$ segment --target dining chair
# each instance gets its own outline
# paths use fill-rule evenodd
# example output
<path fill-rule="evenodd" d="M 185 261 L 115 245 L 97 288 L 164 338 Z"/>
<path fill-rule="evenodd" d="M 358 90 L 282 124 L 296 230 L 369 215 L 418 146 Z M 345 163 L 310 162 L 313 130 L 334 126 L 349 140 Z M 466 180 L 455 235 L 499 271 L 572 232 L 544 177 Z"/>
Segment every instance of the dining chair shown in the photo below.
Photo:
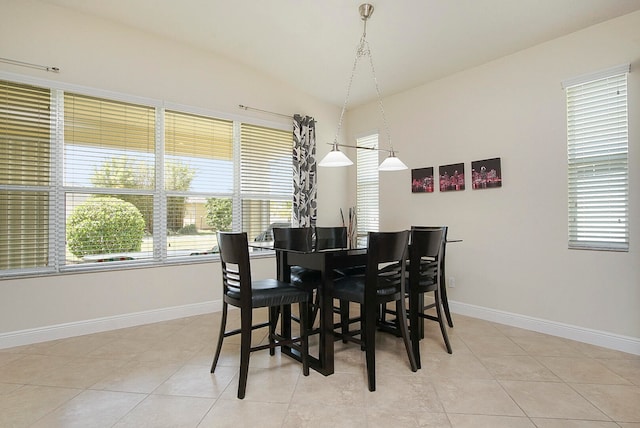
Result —
<path fill-rule="evenodd" d="M 421 368 L 419 342 L 423 335 L 425 319 L 438 322 L 448 354 L 453 353 L 449 340 L 440 297 L 441 259 L 445 243 L 445 228 L 412 227 L 410 239 L 407 294 L 409 298 L 409 320 L 411 341 L 418 368 Z M 434 292 L 434 303 L 424 306 L 424 294 Z M 428 314 L 426 310 L 435 307 L 436 315 Z"/>
<path fill-rule="evenodd" d="M 448 231 L 448 226 L 412 226 L 412 229 L 429 230 L 434 230 L 441 229 L 443 232 L 443 246 L 439 255 L 440 269 L 439 287 L 440 299 L 446 320 L 449 327 L 454 327 L 453 320 L 450 312 L 447 293 L 445 268 L 446 264 L 447 235 Z M 434 303 L 424 308 L 426 309 L 433 308 L 436 304 Z"/>
<path fill-rule="evenodd" d="M 347 228 L 343 226 L 337 227 L 328 227 L 315 227 L 315 246 L 316 250 L 336 249 L 347 248 Z"/>
<path fill-rule="evenodd" d="M 399 327 L 412 371 L 417 371 L 417 365 L 409 339 L 408 324 L 405 302 L 405 275 L 406 255 L 409 236 L 409 230 L 398 232 L 369 232 L 368 236 L 366 272 L 364 276 L 347 276 L 339 279 L 335 282 L 332 297 L 345 302 L 354 302 L 360 305 L 360 329 L 355 331 L 349 331 L 348 317 L 341 317 L 341 328 L 338 334 L 344 340 L 359 344 L 365 351 L 368 385 L 369 391 L 375 391 L 376 387 L 375 370 L 375 359 L 377 320 L 380 307 L 388 302 L 396 302 L 396 310 L 399 315 Z"/>
<path fill-rule="evenodd" d="M 305 252 L 313 251 L 313 228 L 309 227 L 273 227 L 274 250 L 289 250 Z M 291 266 L 290 280 L 291 284 L 305 291 L 309 294 L 309 308 L 308 312 L 309 316 L 308 324 L 309 328 L 313 328 L 319 307 L 317 290 L 321 282 L 321 273 L 317 270 L 309 269 L 298 266 Z M 292 315 L 292 319 L 299 322 L 299 318 Z"/>
<path fill-rule="evenodd" d="M 241 334 L 239 383 L 237 397 L 243 400 L 246 390 L 250 353 L 258 350 L 269 349 L 271 355 L 275 355 L 275 348 L 279 346 L 290 346 L 300 353 L 304 376 L 309 374 L 308 358 L 307 305 L 309 296 L 307 292 L 288 283 L 273 279 L 253 280 L 251 276 L 247 233 L 218 232 L 218 240 L 222 273 L 223 297 L 222 316 L 218 341 L 210 373 L 215 371 L 225 337 Z M 276 333 L 276 325 L 283 306 L 289 306 L 298 302 L 300 313 L 300 333 L 298 337 L 285 338 Z M 226 331 L 228 305 L 240 308 L 240 328 Z M 252 346 L 251 342 L 252 330 L 268 327 L 268 344 Z M 268 322 L 254 323 L 253 311 L 258 308 L 268 308 L 269 316 Z"/>

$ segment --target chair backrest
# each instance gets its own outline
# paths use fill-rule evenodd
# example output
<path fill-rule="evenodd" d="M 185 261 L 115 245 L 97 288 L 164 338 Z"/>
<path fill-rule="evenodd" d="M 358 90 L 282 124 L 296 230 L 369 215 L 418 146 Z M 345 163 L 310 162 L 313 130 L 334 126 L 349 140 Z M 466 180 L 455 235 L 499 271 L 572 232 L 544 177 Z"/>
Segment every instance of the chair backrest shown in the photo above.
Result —
<path fill-rule="evenodd" d="M 313 230 L 311 227 L 293 228 L 277 228 L 273 228 L 274 244 L 274 249 L 290 250 L 297 251 L 313 251 Z"/>
<path fill-rule="evenodd" d="M 317 250 L 347 248 L 347 227 L 315 227 L 316 247 Z"/>
<path fill-rule="evenodd" d="M 404 282 L 406 262 L 406 256 L 409 238 L 409 230 L 395 232 L 368 232 L 368 240 L 365 297 L 369 293 L 369 298 L 373 299 L 378 289 L 385 289 L 390 290 L 395 287 L 394 293 L 401 293 L 400 296 L 404 296 Z M 376 284 L 375 288 L 369 284 Z"/>
<path fill-rule="evenodd" d="M 250 302 L 252 297 L 251 286 L 251 274 L 248 245 L 247 233 L 217 232 L 222 272 L 223 286 L 223 296 L 230 297 L 237 300 Z"/>
<path fill-rule="evenodd" d="M 412 281 L 418 281 L 429 280 L 433 282 L 437 282 L 440 271 L 440 263 L 443 257 L 443 253 L 445 246 L 447 227 L 419 227 L 413 226 L 411 230 L 409 261 L 409 276 Z"/>

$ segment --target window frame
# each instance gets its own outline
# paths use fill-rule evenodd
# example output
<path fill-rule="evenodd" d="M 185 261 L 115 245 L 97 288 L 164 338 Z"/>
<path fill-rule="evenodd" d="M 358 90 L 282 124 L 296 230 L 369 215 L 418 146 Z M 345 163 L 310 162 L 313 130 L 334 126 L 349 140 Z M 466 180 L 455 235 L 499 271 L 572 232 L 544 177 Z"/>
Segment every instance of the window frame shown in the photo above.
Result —
<path fill-rule="evenodd" d="M 567 181 L 568 249 L 629 252 L 629 222 L 630 218 L 629 189 L 629 157 L 628 76 L 630 64 L 623 65 L 580 76 L 561 82 L 565 91 L 567 136 Z"/>
<path fill-rule="evenodd" d="M 356 150 L 356 200 L 357 218 L 356 233 L 358 242 L 358 246 L 366 246 L 367 235 L 369 231 L 379 232 L 379 218 L 380 214 L 379 203 L 379 150 Z M 378 148 L 379 134 L 377 131 L 361 135 L 356 138 L 356 146 L 363 147 Z"/>
<path fill-rule="evenodd" d="M 99 270 L 124 269 L 139 267 L 160 266 L 208 262 L 220 259 L 217 254 L 209 253 L 191 257 L 167 257 L 166 241 L 167 237 L 154 230 L 154 254 L 151 259 L 139 260 L 115 261 L 107 263 L 94 263 L 66 264 L 65 256 L 66 246 L 65 195 L 69 192 L 93 191 L 90 189 L 65 186 L 63 173 L 64 163 L 64 114 L 55 114 L 52 110 L 51 127 L 51 154 L 50 185 L 45 189 L 49 194 L 49 259 L 47 265 L 37 268 L 0 270 L 0 279 L 5 278 L 71 273 Z M 19 85 L 31 85 L 51 91 L 51 108 L 60 112 L 64 107 L 64 93 L 68 92 L 91 97 L 103 98 L 110 101 L 137 104 L 152 108 L 156 110 L 155 138 L 156 142 L 155 157 L 158 166 L 156 170 L 164 170 L 164 115 L 166 109 L 182 113 L 209 117 L 233 122 L 233 191 L 231 195 L 233 202 L 233 210 L 232 219 L 233 231 L 241 231 L 243 227 L 241 207 L 244 196 L 240 191 L 240 147 L 241 141 L 239 130 L 242 123 L 291 133 L 291 149 L 287 148 L 286 158 L 292 159 L 293 139 L 293 130 L 290 123 L 266 120 L 238 114 L 231 114 L 154 99 L 90 88 L 5 72 L 0 72 L 0 80 Z M 156 173 L 156 189 L 152 192 L 154 200 L 154 223 L 159 216 L 166 232 L 166 206 L 158 211 L 159 201 L 170 193 L 164 190 L 163 174 Z M 252 256 L 272 255 L 274 252 L 255 252 Z M 5 189 L 12 186 L 0 185 L 0 189 Z M 286 197 L 278 194 L 279 199 Z M 291 182 L 293 172 L 291 167 Z M 291 193 L 289 201 L 293 199 Z"/>

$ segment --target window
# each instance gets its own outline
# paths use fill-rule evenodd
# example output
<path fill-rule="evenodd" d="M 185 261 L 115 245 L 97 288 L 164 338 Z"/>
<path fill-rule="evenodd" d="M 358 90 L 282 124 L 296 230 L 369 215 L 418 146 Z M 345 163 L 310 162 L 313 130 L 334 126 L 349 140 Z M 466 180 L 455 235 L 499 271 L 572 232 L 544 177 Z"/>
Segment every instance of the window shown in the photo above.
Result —
<path fill-rule="evenodd" d="M 271 223 L 291 223 L 293 131 L 261 126 L 163 107 L 161 102 L 130 102 L 0 80 L 0 276 L 54 272 L 77 269 L 117 267 L 132 264 L 160 264 L 172 261 L 189 261 L 209 257 L 217 251 L 216 230 L 246 231 L 251 239 L 261 236 Z"/>
<path fill-rule="evenodd" d="M 8 271 L 26 269 L 36 270 L 48 266 L 50 258 L 48 244 L 50 237 L 50 223 L 52 195 L 51 178 L 52 172 L 51 117 L 51 90 L 0 81 L 0 271 Z"/>
<path fill-rule="evenodd" d="M 379 231 L 379 191 L 378 150 L 357 150 L 357 233 L 359 245 L 366 245 L 366 237 L 368 231 Z M 378 134 L 374 134 L 357 139 L 357 146 L 377 148 Z"/>
<path fill-rule="evenodd" d="M 567 108 L 568 162 L 568 210 L 569 248 L 628 251 L 629 240 L 628 171 L 628 125 L 627 102 L 627 76 L 629 64 L 593 75 L 582 77 L 562 83 L 566 90 Z"/>

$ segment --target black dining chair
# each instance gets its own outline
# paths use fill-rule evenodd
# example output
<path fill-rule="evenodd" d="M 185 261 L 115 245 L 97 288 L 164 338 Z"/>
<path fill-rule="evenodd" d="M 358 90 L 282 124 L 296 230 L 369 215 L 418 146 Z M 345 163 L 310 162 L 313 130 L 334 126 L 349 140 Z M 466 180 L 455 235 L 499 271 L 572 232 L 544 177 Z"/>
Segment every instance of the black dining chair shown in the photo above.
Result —
<path fill-rule="evenodd" d="M 308 358 L 307 305 L 309 294 L 305 291 L 290 284 L 273 279 L 253 280 L 251 274 L 247 235 L 246 233 L 234 233 L 218 232 L 218 239 L 222 272 L 223 294 L 222 316 L 218 341 L 210 373 L 215 373 L 224 338 L 239 334 L 241 338 L 239 383 L 237 396 L 240 400 L 245 396 L 248 373 L 250 353 L 258 350 L 269 349 L 271 355 L 275 355 L 275 348 L 279 346 L 290 346 L 300 353 L 304 376 L 309 374 Z M 276 333 L 276 325 L 283 306 L 289 306 L 298 302 L 300 313 L 300 333 L 298 337 L 285 338 Z M 240 328 L 228 331 L 226 329 L 228 305 L 240 308 Z M 269 329 L 268 344 L 251 346 L 252 330 L 266 327 Z M 269 308 L 269 322 L 253 323 L 253 311 L 258 308 Z"/>
<path fill-rule="evenodd" d="M 333 297 L 343 302 L 354 302 L 360 304 L 360 330 L 349 331 L 348 316 L 341 316 L 341 327 L 339 335 L 344 340 L 360 344 L 366 354 L 366 364 L 369 390 L 374 392 L 376 388 L 375 369 L 375 357 L 377 322 L 380 307 L 389 302 L 395 302 L 399 320 L 399 327 L 412 371 L 417 371 L 417 365 L 409 338 L 407 316 L 405 302 L 405 275 L 406 255 L 409 236 L 409 230 L 399 232 L 369 232 L 368 237 L 366 272 L 364 276 L 346 276 L 335 281 L 333 292 Z"/>
<path fill-rule="evenodd" d="M 347 248 L 347 228 L 343 226 L 339 227 L 315 227 L 315 246 L 316 250 L 338 249 Z"/>
<path fill-rule="evenodd" d="M 309 227 L 273 227 L 274 250 L 282 250 L 308 252 L 313 251 L 313 228 Z M 317 290 L 321 281 L 321 273 L 317 270 L 309 269 L 298 266 L 291 266 L 290 281 L 294 286 L 306 291 L 309 295 L 309 308 L 308 312 L 309 316 L 308 324 L 309 328 L 313 328 L 319 307 Z M 295 316 L 291 316 L 293 320 L 299 322 L 299 318 Z"/>
<path fill-rule="evenodd" d="M 445 228 L 419 227 L 411 227 L 407 292 L 409 299 L 409 313 L 410 335 L 414 353 L 418 367 L 421 367 L 419 343 L 424 331 L 424 320 L 426 319 L 438 322 L 448 354 L 453 352 L 448 338 L 446 322 L 441 302 L 440 281 L 442 273 L 441 268 L 441 259 L 445 243 Z M 424 305 L 424 294 L 432 292 L 434 296 L 434 303 Z M 436 312 L 435 316 L 425 311 L 431 308 L 435 308 Z"/>
<path fill-rule="evenodd" d="M 446 264 L 446 256 L 447 242 L 448 226 L 412 226 L 412 229 L 429 230 L 437 230 L 441 229 L 443 233 L 443 245 L 439 257 L 439 264 L 440 272 L 439 285 L 440 299 L 446 320 L 449 327 L 454 327 L 452 316 L 450 312 L 447 293 L 445 268 Z M 424 308 L 427 309 L 435 307 L 435 303 L 433 303 Z"/>

